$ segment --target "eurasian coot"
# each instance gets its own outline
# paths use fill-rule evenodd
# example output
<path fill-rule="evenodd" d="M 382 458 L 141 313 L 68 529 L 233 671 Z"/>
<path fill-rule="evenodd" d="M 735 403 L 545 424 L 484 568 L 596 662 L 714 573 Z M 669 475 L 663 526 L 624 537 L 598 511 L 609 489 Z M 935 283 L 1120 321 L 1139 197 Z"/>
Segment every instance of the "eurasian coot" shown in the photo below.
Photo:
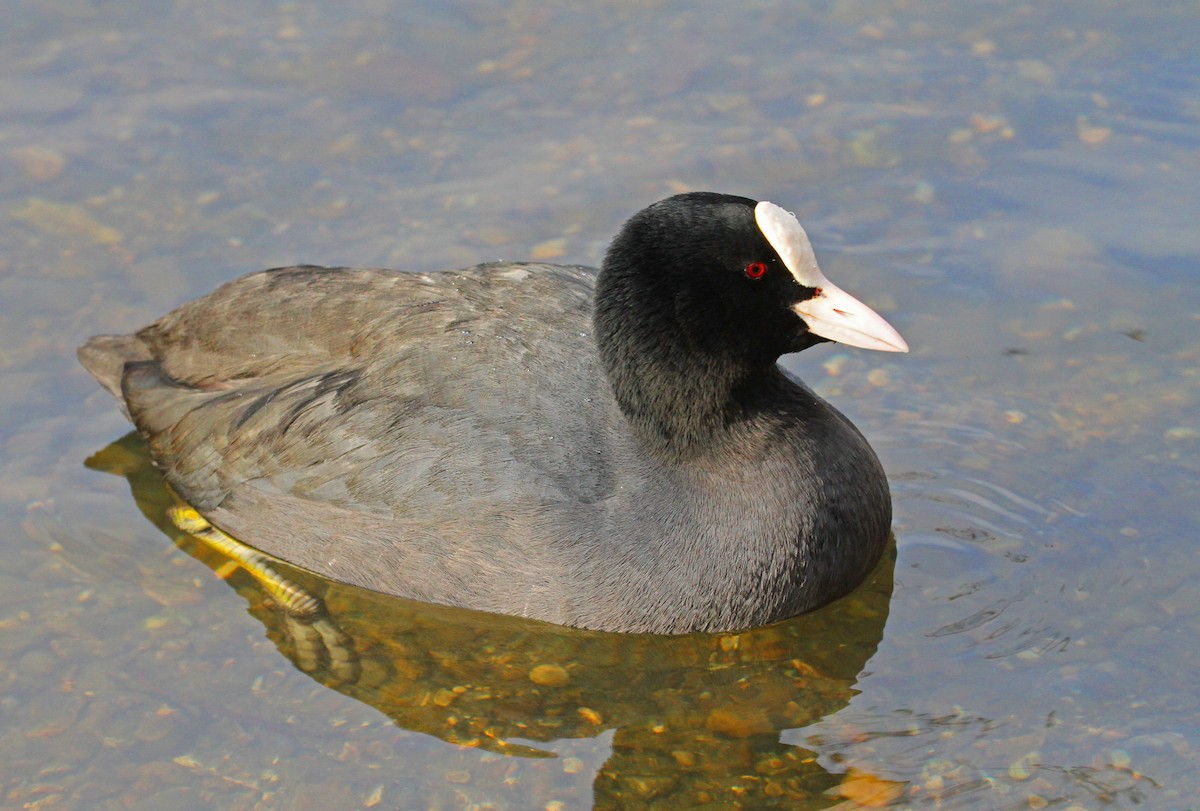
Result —
<path fill-rule="evenodd" d="M 83 365 L 122 402 L 174 491 L 221 531 L 253 547 L 323 576 L 406 597 L 596 629 L 673 633 L 747 628 L 808 611 L 853 589 L 877 562 L 889 535 L 891 505 L 885 474 L 866 440 L 846 418 L 777 366 L 777 358 L 827 340 L 886 351 L 907 351 L 903 339 L 877 314 L 827 281 L 796 218 L 774 204 L 715 193 L 689 193 L 659 201 L 634 215 L 614 238 L 601 269 L 533 263 L 498 263 L 435 273 L 301 266 L 262 271 L 229 283 L 130 335 L 95 337 L 78 352 Z"/>

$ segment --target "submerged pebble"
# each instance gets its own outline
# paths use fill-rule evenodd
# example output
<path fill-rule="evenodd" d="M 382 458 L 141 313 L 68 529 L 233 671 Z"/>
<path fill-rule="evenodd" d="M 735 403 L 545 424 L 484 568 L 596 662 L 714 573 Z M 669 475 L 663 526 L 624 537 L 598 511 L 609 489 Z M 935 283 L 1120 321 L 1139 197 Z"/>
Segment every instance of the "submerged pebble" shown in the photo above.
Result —
<path fill-rule="evenodd" d="M 529 677 L 532 682 L 540 686 L 551 687 L 561 687 L 566 685 L 570 679 L 569 675 L 565 668 L 555 664 L 540 664 L 530 670 Z"/>
<path fill-rule="evenodd" d="M 101 223 L 83 207 L 73 204 L 55 202 L 37 198 L 31 198 L 22 206 L 9 212 L 13 218 L 51 236 L 70 238 L 78 238 L 101 245 L 116 245 L 121 243 L 124 238 L 121 232 L 116 229 Z"/>

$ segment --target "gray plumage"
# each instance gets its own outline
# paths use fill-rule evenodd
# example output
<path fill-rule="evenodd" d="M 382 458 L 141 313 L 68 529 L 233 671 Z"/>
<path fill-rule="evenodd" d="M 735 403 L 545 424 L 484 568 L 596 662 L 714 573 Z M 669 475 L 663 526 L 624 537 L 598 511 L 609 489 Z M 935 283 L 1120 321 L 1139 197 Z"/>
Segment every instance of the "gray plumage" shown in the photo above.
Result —
<path fill-rule="evenodd" d="M 746 278 L 710 275 L 689 258 L 677 268 L 653 267 L 648 289 L 639 287 L 639 245 L 652 241 L 671 256 L 670 224 L 659 219 L 639 236 L 636 216 L 608 253 L 595 312 L 597 270 L 582 267 L 505 263 L 423 274 L 303 266 L 259 272 L 227 284 L 128 336 L 97 336 L 80 349 L 80 361 L 123 405 L 173 489 L 216 526 L 249 545 L 330 578 L 406 597 L 596 629 L 663 632 L 734 629 L 760 625 L 811 609 L 853 589 L 877 561 L 888 536 L 891 508 L 884 473 L 865 440 L 849 421 L 775 364 L 777 356 L 818 342 L 799 319 L 756 312 L 764 287 L 743 303 L 718 287 Z M 722 227 L 706 238 L 702 222 L 685 241 L 702 257 L 711 241 L 745 243 L 738 251 L 763 251 L 761 234 L 727 234 L 745 218 L 718 198 Z M 768 300 L 811 296 L 793 282 Z"/>

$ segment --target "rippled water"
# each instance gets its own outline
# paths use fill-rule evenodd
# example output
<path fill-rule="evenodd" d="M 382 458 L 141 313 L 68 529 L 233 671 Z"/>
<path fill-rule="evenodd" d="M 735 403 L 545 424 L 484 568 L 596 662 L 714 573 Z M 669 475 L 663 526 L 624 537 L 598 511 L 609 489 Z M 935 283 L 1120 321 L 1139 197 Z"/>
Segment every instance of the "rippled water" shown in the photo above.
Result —
<path fill-rule="evenodd" d="M 1200 692 L 1195 685 L 1200 589 L 1196 556 L 1200 354 L 1200 63 L 1196 4 L 905 2 L 577 4 L 87 3 L 22 4 L 0 38 L 0 506 L 0 719 L 0 807 L 41 809 L 612 808 L 1193 808 L 1200 788 Z M 886 313 L 915 349 L 899 359 L 824 345 L 785 362 L 857 422 L 889 470 L 895 501 L 895 553 L 855 595 L 808 616 L 743 634 L 662 638 L 587 633 L 401 601 L 295 575 L 323 595 L 330 612 L 317 627 L 287 622 L 243 574 L 164 520 L 169 496 L 111 402 L 73 361 L 74 346 L 91 333 L 128 330 L 240 273 L 293 261 L 435 269 L 502 257 L 595 262 L 622 218 L 653 199 L 694 187 L 778 200 L 804 220 L 827 275 Z"/>

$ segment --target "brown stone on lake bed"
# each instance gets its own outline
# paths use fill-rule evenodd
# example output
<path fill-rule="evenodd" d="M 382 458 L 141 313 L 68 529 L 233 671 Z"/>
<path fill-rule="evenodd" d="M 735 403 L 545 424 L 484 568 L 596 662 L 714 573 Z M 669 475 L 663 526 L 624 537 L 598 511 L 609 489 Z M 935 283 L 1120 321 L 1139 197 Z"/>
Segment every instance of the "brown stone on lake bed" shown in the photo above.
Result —
<path fill-rule="evenodd" d="M 563 687 L 569 682 L 569 675 L 565 668 L 555 664 L 541 664 L 532 668 L 529 673 L 529 677 L 532 682 L 540 686 L 551 687 Z"/>

